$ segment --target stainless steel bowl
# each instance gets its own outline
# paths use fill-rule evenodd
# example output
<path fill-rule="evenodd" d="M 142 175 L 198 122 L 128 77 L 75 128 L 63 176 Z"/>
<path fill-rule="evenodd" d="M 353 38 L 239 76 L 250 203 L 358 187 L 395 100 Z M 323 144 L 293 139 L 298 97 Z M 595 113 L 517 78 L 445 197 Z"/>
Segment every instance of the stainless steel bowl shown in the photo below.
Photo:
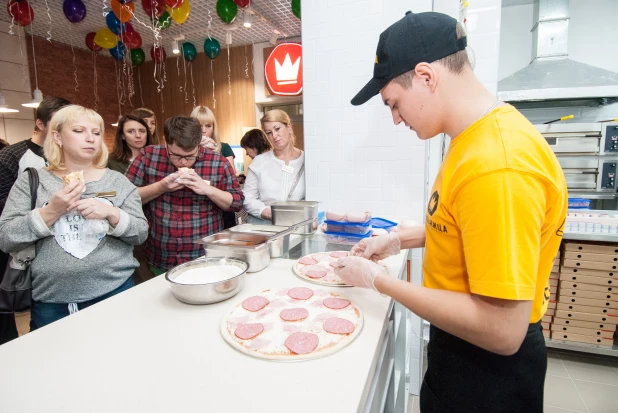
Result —
<path fill-rule="evenodd" d="M 177 266 L 168 271 L 165 277 L 170 283 L 172 292 L 177 299 L 188 304 L 210 304 L 226 300 L 237 294 L 242 288 L 244 284 L 244 278 L 248 268 L 248 263 L 242 260 L 235 258 L 225 258 L 224 264 L 238 267 L 242 272 L 238 275 L 232 278 L 222 281 L 200 284 L 182 284 L 175 281 L 182 273 L 190 269 L 211 267 L 223 265 L 222 258 L 201 258 Z"/>

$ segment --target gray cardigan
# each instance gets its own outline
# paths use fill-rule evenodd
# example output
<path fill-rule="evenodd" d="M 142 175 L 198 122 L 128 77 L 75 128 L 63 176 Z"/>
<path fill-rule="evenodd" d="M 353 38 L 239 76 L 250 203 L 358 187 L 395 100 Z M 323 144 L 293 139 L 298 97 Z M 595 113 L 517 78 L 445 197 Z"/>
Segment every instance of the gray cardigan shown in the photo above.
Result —
<path fill-rule="evenodd" d="M 0 218 L 0 249 L 6 252 L 16 252 L 36 242 L 37 255 L 32 264 L 33 290 L 33 300 L 50 303 L 78 303 L 102 296 L 121 286 L 131 275 L 138 264 L 132 253 L 134 245 L 142 244 L 146 239 L 148 231 L 148 223 L 143 213 L 141 201 L 136 187 L 124 175 L 108 169 L 105 174 L 97 181 L 87 183 L 82 198 L 94 197 L 96 193 L 115 192 L 115 196 L 106 198 L 120 209 L 120 220 L 115 228 L 108 226 L 107 233 L 90 253 L 80 260 L 64 250 L 56 240 L 53 231 L 54 227 L 48 228 L 37 209 L 30 211 L 30 201 L 29 174 L 25 173 L 18 178 L 7 199 L 5 207 Z M 44 206 L 55 192 L 63 187 L 62 180 L 43 167 L 38 170 L 40 179 L 37 202 L 37 208 Z"/>

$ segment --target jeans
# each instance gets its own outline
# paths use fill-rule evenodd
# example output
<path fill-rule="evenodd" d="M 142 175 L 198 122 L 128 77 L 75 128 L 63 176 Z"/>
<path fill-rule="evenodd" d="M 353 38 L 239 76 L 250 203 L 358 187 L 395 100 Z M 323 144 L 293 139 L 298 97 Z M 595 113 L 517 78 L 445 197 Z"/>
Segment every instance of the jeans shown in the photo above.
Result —
<path fill-rule="evenodd" d="M 30 332 L 70 315 L 69 307 L 69 303 L 48 303 L 36 301 L 33 301 L 33 306 L 31 310 Z M 124 291 L 134 286 L 134 282 L 130 276 L 121 286 L 99 297 L 79 303 L 77 303 L 77 309 L 82 310 L 88 307 Z"/>

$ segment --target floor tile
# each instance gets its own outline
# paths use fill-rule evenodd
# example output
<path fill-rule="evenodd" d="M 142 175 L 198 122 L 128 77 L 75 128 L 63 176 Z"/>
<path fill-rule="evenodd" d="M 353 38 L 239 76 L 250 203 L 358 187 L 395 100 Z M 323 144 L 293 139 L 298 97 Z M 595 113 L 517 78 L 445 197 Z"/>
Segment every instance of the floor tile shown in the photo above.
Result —
<path fill-rule="evenodd" d="M 615 386 L 576 380 L 574 380 L 574 384 L 581 395 L 590 413 L 616 413 L 618 410 L 618 388 Z"/>
<path fill-rule="evenodd" d="M 548 353 L 547 362 L 548 362 L 547 371 L 547 375 L 570 378 L 560 358 L 556 353 L 552 354 Z"/>
<path fill-rule="evenodd" d="M 591 357 L 586 355 L 576 354 L 561 354 L 560 358 L 570 377 L 574 379 L 618 386 L 618 373 L 609 360 L 605 357 Z"/>
<path fill-rule="evenodd" d="M 547 376 L 545 382 L 545 388 L 544 403 L 554 407 L 579 411 L 586 412 L 587 410 L 583 400 L 579 395 L 576 388 L 571 379 L 567 378 L 552 376 Z"/>
<path fill-rule="evenodd" d="M 545 405 L 544 408 L 544 413 L 572 413 L 576 412 L 579 413 L 588 413 L 585 411 L 580 411 L 580 412 L 572 410 L 565 409 L 559 408 L 553 406 Z"/>

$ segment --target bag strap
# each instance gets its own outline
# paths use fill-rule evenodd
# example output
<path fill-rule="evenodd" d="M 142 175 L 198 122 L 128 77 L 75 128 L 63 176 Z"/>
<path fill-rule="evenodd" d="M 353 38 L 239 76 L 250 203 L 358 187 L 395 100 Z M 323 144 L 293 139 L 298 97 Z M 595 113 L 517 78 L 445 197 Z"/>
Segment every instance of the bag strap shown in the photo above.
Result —
<path fill-rule="evenodd" d="M 305 168 L 305 164 L 303 162 L 303 164 L 299 170 L 298 174 L 296 176 L 291 188 L 289 192 L 286 200 L 290 200 L 299 182 L 300 178 L 303 173 Z"/>
<path fill-rule="evenodd" d="M 36 207 L 37 196 L 39 184 L 39 177 L 38 172 L 35 168 L 29 167 L 23 171 L 29 173 L 30 192 L 31 198 L 31 208 L 33 211 Z"/>

